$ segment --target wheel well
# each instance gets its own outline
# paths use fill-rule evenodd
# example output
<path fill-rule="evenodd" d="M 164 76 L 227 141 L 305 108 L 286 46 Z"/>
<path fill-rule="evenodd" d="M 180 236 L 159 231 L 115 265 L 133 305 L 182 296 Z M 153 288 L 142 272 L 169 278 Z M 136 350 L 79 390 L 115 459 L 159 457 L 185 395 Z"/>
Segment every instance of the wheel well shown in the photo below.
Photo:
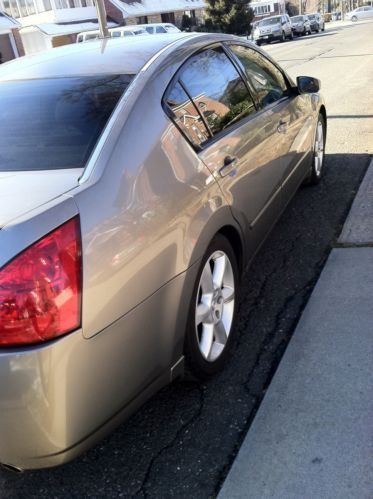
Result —
<path fill-rule="evenodd" d="M 242 241 L 241 237 L 239 233 L 234 227 L 230 226 L 225 226 L 220 229 L 218 233 L 223 234 L 230 243 L 237 259 L 238 268 L 241 273 L 243 269 L 243 248 Z"/>

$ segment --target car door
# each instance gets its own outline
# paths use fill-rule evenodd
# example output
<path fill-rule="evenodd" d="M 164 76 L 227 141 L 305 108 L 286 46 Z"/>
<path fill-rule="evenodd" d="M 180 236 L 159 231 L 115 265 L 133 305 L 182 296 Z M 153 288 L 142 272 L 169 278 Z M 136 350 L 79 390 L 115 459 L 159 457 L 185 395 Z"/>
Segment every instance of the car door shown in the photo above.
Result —
<path fill-rule="evenodd" d="M 199 143 L 199 156 L 219 184 L 224 195 L 231 206 L 233 215 L 238 220 L 246 235 L 248 253 L 254 252 L 281 208 L 281 184 L 287 165 L 287 159 L 284 153 L 283 134 L 278 131 L 281 109 L 284 103 L 279 103 L 279 111 L 274 111 L 273 106 L 267 110 L 258 110 L 250 92 L 248 85 L 222 46 L 218 45 L 204 50 L 191 57 L 178 74 L 173 84 L 172 91 L 166 99 L 182 127 L 189 127 L 188 133 L 194 133 L 193 141 Z M 185 105 L 179 97 L 181 91 L 188 97 L 190 104 Z M 277 88 L 277 95 L 274 89 L 274 99 L 281 95 L 282 90 Z"/>
<path fill-rule="evenodd" d="M 309 165 L 308 161 L 313 141 L 313 131 L 314 127 L 310 97 L 309 95 L 299 95 L 290 85 L 282 71 L 261 53 L 247 46 L 230 43 L 229 47 L 242 66 L 249 81 L 254 90 L 258 106 L 266 112 L 273 134 L 273 144 L 276 144 L 277 164 L 282 176 L 281 182 L 284 192 L 283 201 L 286 205 L 288 199 L 298 187 L 307 172 Z"/>

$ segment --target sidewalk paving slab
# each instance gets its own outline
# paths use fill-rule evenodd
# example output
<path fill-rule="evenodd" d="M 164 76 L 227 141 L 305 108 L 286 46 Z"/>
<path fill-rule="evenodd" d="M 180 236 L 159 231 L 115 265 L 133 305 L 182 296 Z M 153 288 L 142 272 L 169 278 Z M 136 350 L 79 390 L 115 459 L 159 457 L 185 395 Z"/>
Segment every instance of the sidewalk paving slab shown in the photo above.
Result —
<path fill-rule="evenodd" d="M 219 495 L 219 499 L 260 498 L 346 499 L 350 498 L 373 499 L 373 384 L 371 376 L 373 361 L 373 248 L 350 248 L 333 250 L 305 310 L 238 455 Z"/>

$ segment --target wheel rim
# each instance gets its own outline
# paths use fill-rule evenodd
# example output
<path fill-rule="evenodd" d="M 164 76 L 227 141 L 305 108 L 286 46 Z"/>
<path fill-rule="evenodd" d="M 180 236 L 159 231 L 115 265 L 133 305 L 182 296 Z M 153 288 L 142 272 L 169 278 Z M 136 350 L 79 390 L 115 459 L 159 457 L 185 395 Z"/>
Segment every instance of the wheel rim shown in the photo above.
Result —
<path fill-rule="evenodd" d="M 314 163 L 315 173 L 318 178 L 321 175 L 322 165 L 323 167 L 324 149 L 324 136 L 323 125 L 321 121 L 318 121 L 316 133 L 314 152 Z"/>
<path fill-rule="evenodd" d="M 219 358 L 224 350 L 231 332 L 233 320 L 235 300 L 235 280 L 231 262 L 226 254 L 222 251 L 215 251 L 207 260 L 201 275 L 196 300 L 195 325 L 198 346 L 201 354 L 206 361 L 213 362 Z"/>

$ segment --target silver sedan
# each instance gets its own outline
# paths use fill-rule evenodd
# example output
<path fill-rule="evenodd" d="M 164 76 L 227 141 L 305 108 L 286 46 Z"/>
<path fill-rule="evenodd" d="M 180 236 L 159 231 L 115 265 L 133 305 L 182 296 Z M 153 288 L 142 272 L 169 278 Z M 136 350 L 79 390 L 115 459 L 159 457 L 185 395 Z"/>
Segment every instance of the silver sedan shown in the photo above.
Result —
<path fill-rule="evenodd" d="M 26 469 L 55 466 L 72 459 L 103 437 L 160 388 L 182 374 L 185 367 L 197 377 L 206 378 L 221 369 L 234 342 L 237 293 L 240 275 L 250 262 L 284 208 L 302 183 L 317 183 L 322 175 L 326 132 L 326 110 L 317 79 L 300 76 L 296 84 L 270 57 L 243 39 L 223 35 L 181 34 L 99 42 L 64 47 L 0 66 L 0 463 L 11 468 Z"/>

